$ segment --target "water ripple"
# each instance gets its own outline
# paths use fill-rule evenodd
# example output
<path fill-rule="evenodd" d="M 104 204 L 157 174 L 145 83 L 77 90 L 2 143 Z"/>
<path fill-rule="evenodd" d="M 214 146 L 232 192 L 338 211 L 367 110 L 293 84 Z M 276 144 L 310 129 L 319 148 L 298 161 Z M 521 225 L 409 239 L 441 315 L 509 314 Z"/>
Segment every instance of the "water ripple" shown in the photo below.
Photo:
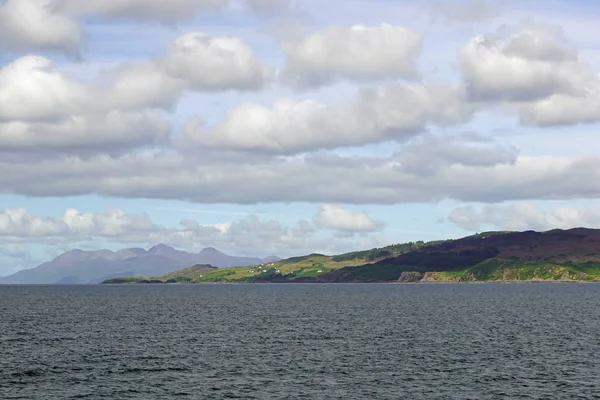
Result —
<path fill-rule="evenodd" d="M 197 399 L 508 399 L 600 399 L 600 358 L 600 285 L 570 284 L 411 285 L 297 285 L 234 285 L 106 286 L 0 286 L 0 399 L 156 399 L 179 397 Z"/>

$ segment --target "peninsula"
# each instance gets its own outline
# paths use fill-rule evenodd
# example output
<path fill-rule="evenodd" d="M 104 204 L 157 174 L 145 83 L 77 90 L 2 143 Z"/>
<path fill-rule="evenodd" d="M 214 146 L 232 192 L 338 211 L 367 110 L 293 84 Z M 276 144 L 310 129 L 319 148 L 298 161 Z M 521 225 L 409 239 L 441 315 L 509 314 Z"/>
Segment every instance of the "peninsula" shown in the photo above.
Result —
<path fill-rule="evenodd" d="M 331 256 L 315 254 L 248 266 L 227 268 L 213 268 L 203 265 L 177 270 L 158 277 L 130 277 L 109 279 L 102 283 L 257 283 L 312 282 L 316 283 L 355 282 L 473 282 L 506 281 L 573 281 L 600 282 L 600 229 L 575 228 L 567 230 L 508 232 L 484 232 L 458 239 L 430 242 L 413 242 Z"/>

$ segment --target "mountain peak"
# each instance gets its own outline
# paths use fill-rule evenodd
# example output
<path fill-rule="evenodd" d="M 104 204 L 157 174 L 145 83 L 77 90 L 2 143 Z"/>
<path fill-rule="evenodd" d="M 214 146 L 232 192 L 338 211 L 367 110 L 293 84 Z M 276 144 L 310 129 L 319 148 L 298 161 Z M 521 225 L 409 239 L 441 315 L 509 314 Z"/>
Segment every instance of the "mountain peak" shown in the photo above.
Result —
<path fill-rule="evenodd" d="M 272 256 L 268 256 L 260 260 L 264 263 L 267 263 L 276 262 L 282 259 L 280 257 L 271 255 Z"/>
<path fill-rule="evenodd" d="M 222 253 L 213 247 L 208 247 L 201 250 L 199 254 L 203 255 L 216 254 L 222 255 L 224 253 Z"/>
<path fill-rule="evenodd" d="M 54 259 L 55 261 L 68 262 L 73 262 L 77 261 L 82 260 L 86 257 L 86 252 L 80 249 L 73 249 L 59 255 Z"/>
<path fill-rule="evenodd" d="M 67 282 L 76 283 L 101 281 L 112 277 L 136 275 L 141 276 L 160 276 L 168 272 L 198 264 L 210 264 L 216 267 L 228 267 L 259 264 L 261 260 L 257 258 L 229 256 L 220 252 L 214 248 L 206 248 L 199 254 L 189 253 L 161 243 L 152 247 L 147 251 L 141 248 L 131 248 L 114 251 L 105 249 L 93 251 L 87 251 L 76 249 L 67 252 L 50 261 L 31 269 L 19 271 L 5 279 L 0 279 L 1 283 L 40 283 L 45 284 L 59 282 Z"/>
<path fill-rule="evenodd" d="M 175 250 L 175 249 L 163 243 L 161 243 L 151 247 L 148 251 L 148 253 L 156 254 L 157 253 L 162 253 L 170 251 Z"/>

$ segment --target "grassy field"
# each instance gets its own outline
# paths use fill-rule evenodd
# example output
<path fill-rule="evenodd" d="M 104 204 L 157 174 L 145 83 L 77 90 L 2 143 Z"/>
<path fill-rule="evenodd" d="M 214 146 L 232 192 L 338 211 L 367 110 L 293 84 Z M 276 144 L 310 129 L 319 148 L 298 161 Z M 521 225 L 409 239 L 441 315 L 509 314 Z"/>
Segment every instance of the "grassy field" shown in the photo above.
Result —
<path fill-rule="evenodd" d="M 349 261 L 333 261 L 332 257 L 318 254 L 314 254 L 308 256 L 296 257 L 266 264 L 262 264 L 251 266 L 229 268 L 225 268 L 190 276 L 193 282 L 250 282 L 273 281 L 289 281 L 301 278 L 313 278 L 327 273 L 333 270 L 341 268 L 356 263 Z"/>

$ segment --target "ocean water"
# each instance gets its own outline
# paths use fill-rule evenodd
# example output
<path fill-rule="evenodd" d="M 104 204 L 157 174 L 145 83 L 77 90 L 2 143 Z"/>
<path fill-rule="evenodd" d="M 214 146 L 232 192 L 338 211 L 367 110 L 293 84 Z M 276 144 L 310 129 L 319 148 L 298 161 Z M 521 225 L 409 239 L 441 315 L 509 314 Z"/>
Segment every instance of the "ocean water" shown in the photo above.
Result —
<path fill-rule="evenodd" d="M 0 399 L 229 399 L 587 399 L 600 398 L 600 284 L 451 284 L 441 285 L 349 284 L 255 284 L 249 285 L 0 286 Z"/>

